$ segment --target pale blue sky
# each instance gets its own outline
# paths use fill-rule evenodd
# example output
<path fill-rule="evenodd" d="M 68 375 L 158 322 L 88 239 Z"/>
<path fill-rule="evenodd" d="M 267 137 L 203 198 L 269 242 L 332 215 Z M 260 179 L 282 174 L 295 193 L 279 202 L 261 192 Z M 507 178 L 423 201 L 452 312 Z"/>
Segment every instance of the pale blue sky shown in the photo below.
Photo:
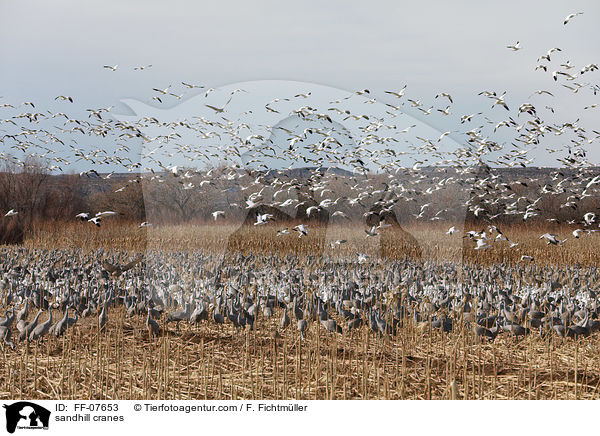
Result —
<path fill-rule="evenodd" d="M 555 45 L 563 49 L 551 59 L 555 67 L 568 60 L 578 67 L 600 61 L 599 2 L 589 1 L 524 1 L 486 2 L 477 1 L 397 2 L 304 1 L 300 3 L 269 1 L 242 2 L 130 1 L 124 2 L 111 0 L 88 2 L 69 0 L 53 1 L 3 1 L 0 5 L 0 56 L 3 60 L 0 72 L 0 103 L 43 102 L 54 111 L 67 110 L 87 119 L 85 109 L 111 106 L 125 114 L 126 108 L 118 102 L 126 97 L 151 104 L 152 89 L 173 85 L 172 91 L 187 99 L 204 91 L 184 89 L 180 80 L 215 88 L 234 83 L 258 80 L 295 80 L 349 91 L 367 88 L 381 102 L 396 102 L 383 90 L 397 90 L 407 84 L 406 97 L 420 99 L 425 106 L 445 107 L 433 98 L 439 91 L 449 92 L 454 97 L 453 117 L 425 116 L 413 109 L 409 114 L 430 124 L 440 132 L 462 128 L 457 121 L 460 115 L 482 111 L 502 117 L 499 107 L 490 112 L 491 101 L 476 95 L 483 90 L 507 91 L 506 102 L 513 108 L 528 100 L 540 107 L 551 105 L 561 121 L 580 119 L 580 124 L 597 130 L 598 111 L 585 111 L 581 108 L 600 99 L 582 91 L 577 95 L 555 83 L 548 72 L 534 71 L 537 58 Z M 554 165 L 553 159 L 542 151 L 535 154 L 538 164 Z M 76 101 L 71 107 L 53 98 L 60 94 L 71 95 Z M 555 96 L 529 96 L 535 89 L 549 89 Z M 584 11 L 565 27 L 562 22 L 568 13 Z M 515 53 L 505 47 L 520 40 L 523 49 Z M 598 83 L 597 73 L 591 73 L 580 81 Z M 160 107 L 165 108 L 182 103 L 173 97 Z M 133 72 L 134 67 L 151 64 L 151 69 Z M 101 66 L 119 64 L 115 73 Z M 592 159 L 599 160 L 600 154 L 592 153 Z"/>

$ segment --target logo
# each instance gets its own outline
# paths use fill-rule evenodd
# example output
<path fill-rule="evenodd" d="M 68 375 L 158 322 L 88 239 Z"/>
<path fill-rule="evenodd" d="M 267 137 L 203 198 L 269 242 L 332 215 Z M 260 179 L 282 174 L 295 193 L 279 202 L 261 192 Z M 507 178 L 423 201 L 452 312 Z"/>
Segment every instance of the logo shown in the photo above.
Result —
<path fill-rule="evenodd" d="M 14 433 L 16 429 L 48 429 L 51 412 L 43 407 L 31 402 L 22 401 L 14 403 L 11 405 L 4 405 L 6 418 L 6 428 L 9 433 Z"/>

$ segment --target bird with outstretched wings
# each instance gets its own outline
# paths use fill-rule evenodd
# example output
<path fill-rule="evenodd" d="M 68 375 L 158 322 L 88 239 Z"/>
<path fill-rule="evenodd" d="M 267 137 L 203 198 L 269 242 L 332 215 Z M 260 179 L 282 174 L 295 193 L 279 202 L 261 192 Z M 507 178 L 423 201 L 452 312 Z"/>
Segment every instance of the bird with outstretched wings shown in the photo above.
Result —
<path fill-rule="evenodd" d="M 138 255 L 135 259 L 128 263 L 123 265 L 113 264 L 105 260 L 103 261 L 102 266 L 108 273 L 114 277 L 118 277 L 135 266 L 143 259 L 143 255 Z"/>

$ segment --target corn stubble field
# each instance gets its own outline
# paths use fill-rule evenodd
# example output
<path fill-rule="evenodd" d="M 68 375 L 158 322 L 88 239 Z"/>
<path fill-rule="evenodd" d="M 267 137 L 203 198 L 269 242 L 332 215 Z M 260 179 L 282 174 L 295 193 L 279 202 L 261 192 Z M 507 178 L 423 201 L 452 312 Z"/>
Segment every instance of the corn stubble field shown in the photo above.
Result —
<path fill-rule="evenodd" d="M 160 336 L 149 338 L 143 315 L 128 317 L 122 308 L 114 307 L 109 310 L 109 322 L 99 334 L 96 315 L 83 319 L 59 338 L 49 335 L 40 343 L 21 343 L 13 350 L 3 345 L 0 363 L 0 398 L 63 399 L 593 399 L 600 398 L 600 346 L 597 334 L 573 339 L 533 333 L 519 339 L 503 333 L 491 341 L 475 335 L 459 318 L 452 332 L 447 333 L 407 316 L 395 335 L 377 335 L 365 325 L 340 335 L 327 332 L 317 323 L 312 323 L 302 341 L 294 323 L 283 329 L 279 326 L 283 310 L 276 307 L 271 319 L 258 316 L 253 329 L 237 329 L 230 323 L 216 325 L 210 321 L 195 326 L 182 322 L 179 327 L 159 321 L 162 331 Z M 150 249 L 171 250 L 222 250 L 227 244 L 244 252 L 284 255 L 290 252 L 306 255 L 323 249 L 329 239 L 345 238 L 347 243 L 326 253 L 332 256 L 356 258 L 357 251 L 373 257 L 383 254 L 393 259 L 395 243 L 391 239 L 387 248 L 366 244 L 362 228 L 315 228 L 307 237 L 299 239 L 294 235 L 277 238 L 275 226 L 248 229 L 243 239 L 231 238 L 234 227 L 212 225 L 157 227 L 141 230 L 134 225 L 114 224 L 98 229 L 75 225 L 45 226 L 36 230 L 24 245 L 51 250 L 77 247 L 84 250 L 115 249 L 130 255 Z M 444 234 L 448 226 L 418 225 L 404 228 L 420 242 L 422 259 L 452 260 L 470 264 L 518 263 L 522 254 L 532 255 L 538 268 L 552 268 L 557 265 L 596 266 L 598 237 L 594 234 L 558 247 L 549 247 L 538 238 L 543 229 L 534 225 L 506 227 L 503 232 L 520 243 L 515 249 L 500 245 L 488 250 L 474 251 L 472 242 L 463 242 L 463 232 L 450 236 Z M 570 234 L 569 228 L 552 228 L 555 233 Z"/>

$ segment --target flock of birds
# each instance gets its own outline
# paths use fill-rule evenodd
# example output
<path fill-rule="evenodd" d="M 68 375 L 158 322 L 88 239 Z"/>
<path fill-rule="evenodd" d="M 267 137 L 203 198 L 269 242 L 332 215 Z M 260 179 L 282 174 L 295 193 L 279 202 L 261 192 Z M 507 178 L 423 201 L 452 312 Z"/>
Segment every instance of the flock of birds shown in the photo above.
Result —
<path fill-rule="evenodd" d="M 416 220 L 455 222 L 459 213 L 435 199 L 446 188 L 469 192 L 459 206 L 486 222 L 485 229 L 464 234 L 482 251 L 497 243 L 519 246 L 505 235 L 497 221 L 505 219 L 562 221 L 545 215 L 550 200 L 559 199 L 558 212 L 570 211 L 573 239 L 596 232 L 597 207 L 591 205 L 600 176 L 587 157 L 589 147 L 600 139 L 600 131 L 585 127 L 569 108 L 568 119 L 557 121 L 561 109 L 549 105 L 554 94 L 545 88 L 533 91 L 531 100 L 515 105 L 506 91 L 484 90 L 478 94 L 491 107 L 488 111 L 456 115 L 456 125 L 470 127 L 424 138 L 413 121 L 418 117 L 452 119 L 456 98 L 444 91 L 434 95 L 438 108 L 408 94 L 407 87 L 387 91 L 380 102 L 365 88 L 321 106 L 309 90 L 264 103 L 264 113 L 291 117 L 297 125 L 252 123 L 255 115 L 249 110 L 236 118 L 229 113 L 244 88 L 226 93 L 181 81 L 185 90 L 202 90 L 208 115 L 168 121 L 149 115 L 130 123 L 110 118 L 112 108 L 87 108 L 87 117 L 72 117 L 62 110 L 41 110 L 34 102 L 0 103 L 0 141 L 10 153 L 0 152 L 0 159 L 24 168 L 31 157 L 48 162 L 50 171 L 61 172 L 82 161 L 91 167 L 113 166 L 138 175 L 120 181 L 117 193 L 144 186 L 170 185 L 198 196 L 217 191 L 222 202 L 203 213 L 216 223 L 240 212 L 257 211 L 254 226 L 263 226 L 278 220 L 266 207 L 290 211 L 302 209 L 305 220 L 325 212 L 333 219 L 350 221 L 354 214 L 368 223 L 365 238 L 376 238 L 387 225 L 384 213 L 408 209 Z M 222 258 L 202 253 L 149 253 L 123 265 L 97 261 L 104 253 L 85 254 L 75 251 L 67 254 L 20 247 L 0 250 L 0 296 L 7 311 L 0 321 L 0 340 L 15 348 L 14 338 L 27 343 L 45 340 L 49 334 L 58 337 L 92 315 L 97 317 L 99 332 L 106 328 L 111 307 L 144 317 L 151 338 L 167 330 L 169 323 L 231 323 L 238 328 L 259 329 L 263 319 L 279 316 L 281 329 L 296 327 L 302 339 L 316 324 L 334 335 L 365 326 L 378 335 L 394 334 L 409 318 L 421 328 L 449 331 L 466 326 L 477 335 L 492 339 L 503 332 L 521 337 L 537 329 L 542 336 L 553 334 L 572 337 L 588 335 L 600 328 L 595 290 L 600 281 L 595 268 L 537 267 L 528 253 L 522 253 L 520 265 L 481 268 L 429 261 L 377 262 L 364 255 L 343 261 L 313 256 L 303 268 L 301 258 L 235 254 L 225 265 Z M 599 69 L 597 64 L 572 65 L 557 46 L 538 57 L 535 69 L 549 74 L 547 84 L 590 99 L 597 95 L 600 86 L 584 79 Z M 556 156 L 561 168 L 553 169 L 548 180 L 533 176 L 505 181 L 492 166 L 525 169 L 544 146 L 548 154 Z M 95 213 L 79 212 L 74 218 L 100 227 L 103 219 L 120 215 L 119 211 L 106 210 Z M 153 88 L 152 101 L 160 105 L 183 96 L 170 86 Z M 292 169 L 274 171 L 269 168 L 290 160 L 311 169 L 308 177 L 294 176 Z M 308 221 L 278 230 L 278 235 L 308 236 L 311 226 Z M 538 236 L 550 245 L 561 246 L 569 240 L 549 231 Z M 28 207 L 25 203 L 5 210 L 3 220 L 15 219 Z M 181 161 L 199 162 L 220 169 L 196 170 L 183 167 Z M 81 177 L 118 178 L 93 169 L 79 173 Z M 321 168 L 349 167 L 348 175 L 323 174 Z M 118 145 L 113 151 L 92 145 L 99 138 Z M 62 94 L 54 99 L 61 105 L 75 104 L 76 98 Z M 133 142 L 143 143 L 140 159 L 132 157 Z M 352 137 L 338 126 L 338 120 L 361 134 Z M 359 110 L 383 102 L 384 112 Z M 311 198 L 293 197 L 308 186 Z M 514 52 L 524 49 L 519 41 L 506 47 Z M 583 13 L 574 13 L 564 18 L 564 26 Z M 453 225 L 446 231 L 450 238 L 461 230 Z M 330 243 L 333 249 L 347 242 L 340 238 Z M 408 125 L 399 125 L 405 115 L 413 117 Z M 118 75 L 118 65 L 103 68 Z M 583 111 L 595 110 L 597 103 L 585 105 Z M 153 65 L 135 67 L 140 72 Z M 153 225 L 145 220 L 140 227 Z"/>
<path fill-rule="evenodd" d="M 405 322 L 412 321 L 419 331 L 440 329 L 446 332 L 467 329 L 475 335 L 492 340 L 499 334 L 521 337 L 535 332 L 541 336 L 579 337 L 590 335 L 600 328 L 597 294 L 600 278 L 597 268 L 561 267 L 541 267 L 531 264 L 458 267 L 454 262 L 372 260 L 360 262 L 313 256 L 307 260 L 294 254 L 286 257 L 234 254 L 227 258 L 199 252 L 149 252 L 123 265 L 96 261 L 109 253 L 98 252 L 85 255 L 82 250 L 47 251 L 21 247 L 13 250 L 2 249 L 0 296 L 6 310 L 0 321 L 0 341 L 13 349 L 16 342 L 25 344 L 46 341 L 50 336 L 59 337 L 70 329 L 77 328 L 87 318 L 97 318 L 92 323 L 101 335 L 107 327 L 110 312 L 112 316 L 142 317 L 150 339 L 180 329 L 182 325 L 214 325 L 220 331 L 222 325 L 230 322 L 238 331 L 251 330 L 272 335 L 273 319 L 278 329 L 295 329 L 301 340 L 314 329 L 321 328 L 331 334 L 348 334 L 364 325 L 376 335 L 396 335 Z"/>

